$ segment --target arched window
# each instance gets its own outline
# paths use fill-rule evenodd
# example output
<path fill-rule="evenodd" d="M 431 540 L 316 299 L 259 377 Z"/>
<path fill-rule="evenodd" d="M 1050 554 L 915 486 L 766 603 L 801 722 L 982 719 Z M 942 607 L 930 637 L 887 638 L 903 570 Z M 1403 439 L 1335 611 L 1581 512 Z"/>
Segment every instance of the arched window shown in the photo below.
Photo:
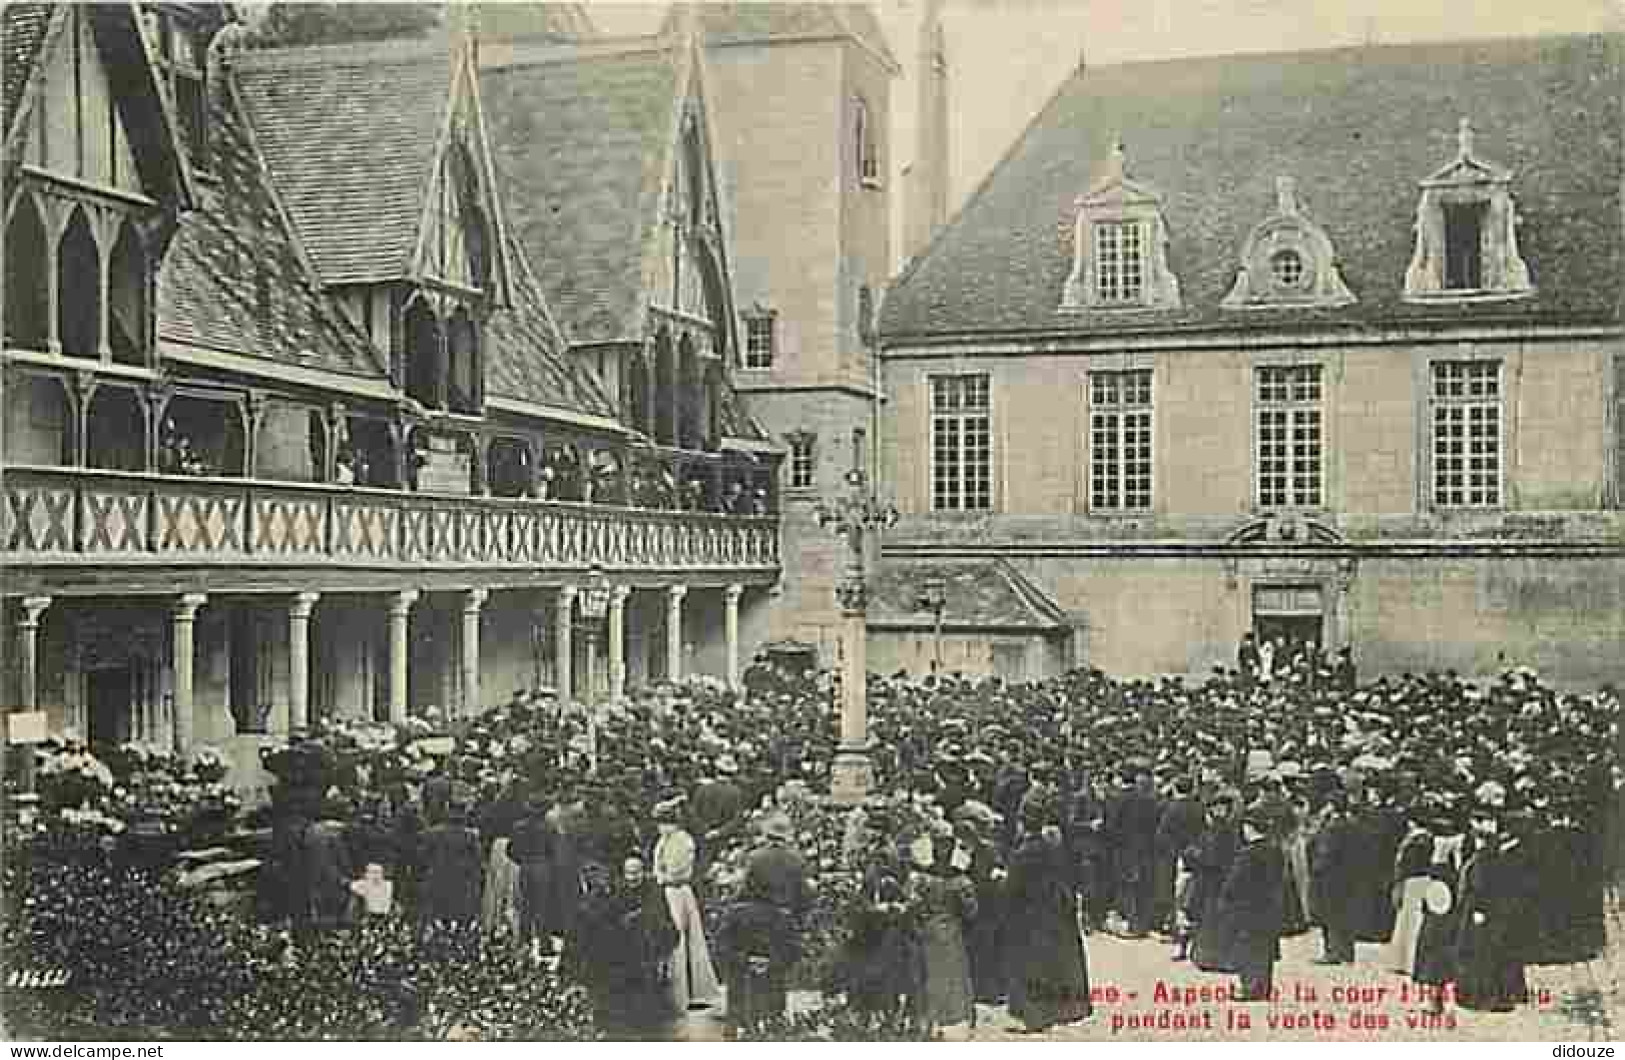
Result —
<path fill-rule="evenodd" d="M 879 182 L 879 165 L 874 140 L 874 132 L 870 122 L 868 109 L 865 101 L 861 97 L 854 100 L 854 161 L 859 182 L 865 185 L 872 185 Z"/>
<path fill-rule="evenodd" d="M 452 411 L 471 413 L 479 411 L 479 363 L 477 330 L 467 309 L 459 308 L 452 317 L 447 329 L 447 349 L 449 373 L 449 403 Z"/>
<path fill-rule="evenodd" d="M 58 332 L 63 354 L 93 358 L 99 356 L 101 284 L 99 250 L 84 209 L 75 209 L 59 245 L 57 265 L 58 289 Z"/>
<path fill-rule="evenodd" d="M 5 275 L 5 341 L 8 346 L 39 351 L 44 350 L 48 344 L 49 314 L 48 270 L 50 258 L 44 225 L 32 196 L 26 193 L 21 196 L 6 232 Z"/>
<path fill-rule="evenodd" d="M 109 337 L 114 360 L 124 364 L 145 365 L 148 340 L 147 258 L 139 235 L 132 223 L 126 221 L 121 227 L 111 260 L 109 275 Z"/>
<path fill-rule="evenodd" d="M 649 380 L 649 365 L 643 353 L 635 352 L 628 354 L 626 371 L 628 402 L 628 413 L 632 426 L 639 430 L 652 434 L 653 426 L 651 419 Z"/>
<path fill-rule="evenodd" d="M 677 394 L 678 404 L 678 446 L 684 448 L 698 448 L 700 443 L 701 390 L 698 358 L 692 337 L 685 335 L 679 345 L 679 370 Z"/>
<path fill-rule="evenodd" d="M 407 394 L 429 408 L 439 408 L 442 404 L 442 336 L 439 322 L 431 306 L 420 298 L 412 300 L 405 315 L 404 339 L 405 387 Z"/>
<path fill-rule="evenodd" d="M 653 415 L 655 440 L 664 444 L 674 444 L 676 439 L 676 357 L 669 331 L 662 329 L 656 337 L 656 353 L 654 403 Z"/>

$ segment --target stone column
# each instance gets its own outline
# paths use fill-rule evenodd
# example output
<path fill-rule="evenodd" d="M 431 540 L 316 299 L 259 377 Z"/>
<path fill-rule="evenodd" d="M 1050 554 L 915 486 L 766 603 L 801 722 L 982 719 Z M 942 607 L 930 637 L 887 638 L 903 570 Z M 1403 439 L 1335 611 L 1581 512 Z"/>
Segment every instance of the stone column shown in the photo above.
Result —
<path fill-rule="evenodd" d="M 22 711 L 34 711 L 38 709 L 38 634 L 42 614 L 53 602 L 50 596 L 31 596 L 21 599 L 21 613 L 17 622 L 18 637 L 19 671 L 20 675 L 17 706 Z"/>
<path fill-rule="evenodd" d="M 858 533 L 850 531 L 848 572 L 836 589 L 842 613 L 843 648 L 841 666 L 840 742 L 831 767 L 831 795 L 836 802 L 849 805 L 861 802 L 874 785 L 867 720 L 866 689 L 866 587 L 863 576 L 861 539 Z"/>
<path fill-rule="evenodd" d="M 464 715 L 478 714 L 483 708 L 480 680 L 480 653 L 481 611 L 489 592 L 481 587 L 466 591 L 462 615 L 461 695 Z"/>
<path fill-rule="evenodd" d="M 575 598 L 578 590 L 575 586 L 561 586 L 555 601 L 554 637 L 555 681 L 560 702 L 567 703 L 574 699 L 573 674 L 573 622 Z"/>
<path fill-rule="evenodd" d="M 688 590 L 685 585 L 673 585 L 668 588 L 666 625 L 667 645 L 667 655 L 666 678 L 667 682 L 677 682 L 683 679 L 683 602 Z"/>
<path fill-rule="evenodd" d="M 309 640 L 310 621 L 313 609 L 320 596 L 317 592 L 307 591 L 296 594 L 288 609 L 289 651 L 289 688 L 287 730 L 297 730 L 307 728 L 310 722 L 309 712 L 310 692 Z M 281 726 L 273 726 L 274 731 L 282 731 Z"/>
<path fill-rule="evenodd" d="M 627 670 L 625 651 L 625 606 L 632 589 L 628 586 L 614 586 L 611 591 L 608 615 L 608 640 L 609 696 L 612 701 L 622 698 L 625 694 Z"/>
<path fill-rule="evenodd" d="M 389 721 L 398 724 L 406 720 L 408 710 L 409 620 L 411 609 L 420 596 L 418 590 L 402 590 L 391 597 L 389 609 L 389 654 L 390 664 L 389 687 Z"/>
<path fill-rule="evenodd" d="M 725 679 L 729 690 L 737 691 L 741 688 L 739 607 L 745 586 L 738 584 L 725 586 L 724 593 L 725 613 Z"/>
<path fill-rule="evenodd" d="M 194 736 L 194 637 L 196 612 L 208 600 L 205 594 L 194 593 L 181 596 L 172 609 L 173 745 L 177 754 L 185 754 L 191 747 Z"/>

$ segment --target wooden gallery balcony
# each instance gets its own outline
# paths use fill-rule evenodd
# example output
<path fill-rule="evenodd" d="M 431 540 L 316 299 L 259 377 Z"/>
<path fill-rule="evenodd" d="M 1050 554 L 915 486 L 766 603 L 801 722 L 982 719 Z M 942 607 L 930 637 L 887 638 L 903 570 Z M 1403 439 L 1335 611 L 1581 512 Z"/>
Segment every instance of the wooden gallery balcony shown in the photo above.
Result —
<path fill-rule="evenodd" d="M 644 509 L 584 503 L 414 493 L 346 486 L 14 466 L 4 469 L 3 562 L 8 569 L 8 592 L 153 592 L 197 585 L 222 591 L 274 589 L 321 574 L 318 580 L 356 588 L 385 587 L 407 575 L 416 584 L 545 585 L 597 564 L 631 580 L 769 584 L 778 577 L 780 559 L 778 517 Z"/>

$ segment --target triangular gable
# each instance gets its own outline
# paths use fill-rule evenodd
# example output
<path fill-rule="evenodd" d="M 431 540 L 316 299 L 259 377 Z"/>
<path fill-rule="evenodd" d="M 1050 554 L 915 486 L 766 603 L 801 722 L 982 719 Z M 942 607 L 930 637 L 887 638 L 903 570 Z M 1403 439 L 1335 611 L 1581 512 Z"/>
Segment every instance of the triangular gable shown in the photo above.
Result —
<path fill-rule="evenodd" d="M 5 17 L 5 59 L 30 63 L 25 73 L 6 72 L 7 154 L 47 171 L 96 185 L 145 195 L 176 208 L 190 207 L 194 198 L 172 111 L 159 85 L 135 4 L 34 5 Z M 113 112 L 112 135 L 97 117 L 109 108 Z"/>
<path fill-rule="evenodd" d="M 427 185 L 411 273 L 416 278 L 432 278 L 464 287 L 486 286 L 498 304 L 511 304 L 511 263 L 508 256 L 506 230 L 479 93 L 479 79 L 470 40 L 466 35 L 457 46 L 447 104 Z"/>

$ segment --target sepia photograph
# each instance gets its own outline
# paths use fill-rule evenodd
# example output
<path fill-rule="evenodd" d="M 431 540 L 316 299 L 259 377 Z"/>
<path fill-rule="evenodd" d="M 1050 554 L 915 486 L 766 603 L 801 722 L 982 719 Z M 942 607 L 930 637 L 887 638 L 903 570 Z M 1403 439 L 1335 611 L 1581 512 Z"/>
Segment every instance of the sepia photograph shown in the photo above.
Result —
<path fill-rule="evenodd" d="M 1625 18 L 1621 0 L 875 0 L 871 2 L 238 2 L 0 2 L 0 263 L 0 1034 L 11 1056 L 163 1058 L 192 1043 L 1361 1043 L 1372 1047 L 1539 1041 L 1557 1057 L 1602 1056 L 1625 1036 Z"/>

